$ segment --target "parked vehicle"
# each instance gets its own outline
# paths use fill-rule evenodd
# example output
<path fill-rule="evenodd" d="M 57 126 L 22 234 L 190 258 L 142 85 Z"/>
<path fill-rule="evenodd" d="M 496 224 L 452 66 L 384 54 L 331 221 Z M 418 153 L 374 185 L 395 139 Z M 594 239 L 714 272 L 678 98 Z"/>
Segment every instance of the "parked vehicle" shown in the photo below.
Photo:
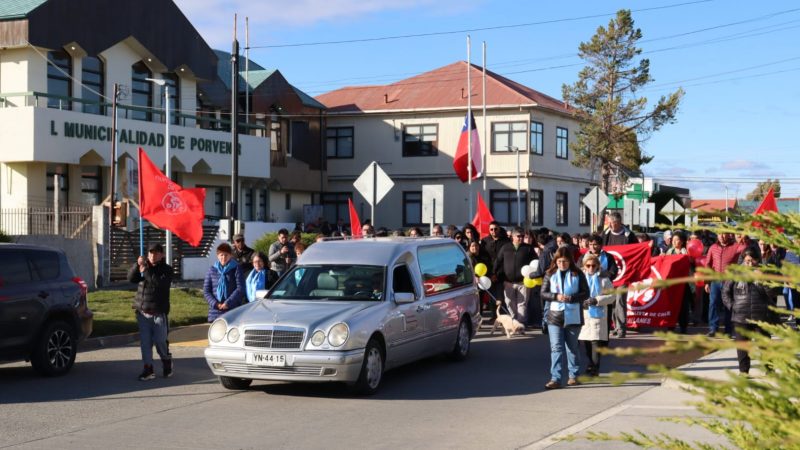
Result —
<path fill-rule="evenodd" d="M 0 360 L 6 361 L 23 360 L 30 361 L 34 369 L 46 376 L 54 376 L 66 374 L 74 364 L 79 342 L 92 334 L 93 314 L 87 305 L 87 284 L 76 276 L 69 264 L 65 254 L 60 250 L 32 245 L 10 244 L 0 244 Z"/>
<path fill-rule="evenodd" d="M 214 322 L 209 329 L 209 346 L 205 352 L 207 364 L 227 389 L 246 389 L 254 379 L 311 382 L 346 382 L 361 393 L 370 394 L 377 391 L 386 370 L 435 354 L 449 353 L 456 361 L 467 357 L 480 320 L 478 290 L 469 258 L 458 243 L 449 239 L 370 238 L 366 239 L 320 242 L 310 246 L 291 270 L 283 276 L 269 292 L 259 292 L 262 299 L 231 311 Z"/>

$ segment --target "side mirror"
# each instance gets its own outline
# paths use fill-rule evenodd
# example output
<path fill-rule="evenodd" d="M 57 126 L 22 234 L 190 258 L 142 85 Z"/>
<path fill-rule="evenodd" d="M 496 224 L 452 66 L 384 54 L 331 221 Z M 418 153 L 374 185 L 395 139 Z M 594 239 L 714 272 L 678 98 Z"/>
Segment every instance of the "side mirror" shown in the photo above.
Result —
<path fill-rule="evenodd" d="M 256 290 L 255 295 L 256 298 L 260 300 L 260 299 L 264 299 L 266 298 L 269 291 L 267 290 Z"/>
<path fill-rule="evenodd" d="M 404 304 L 413 303 L 416 299 L 414 293 L 408 292 L 398 292 L 394 294 L 394 299 L 395 303 L 400 304 Z"/>

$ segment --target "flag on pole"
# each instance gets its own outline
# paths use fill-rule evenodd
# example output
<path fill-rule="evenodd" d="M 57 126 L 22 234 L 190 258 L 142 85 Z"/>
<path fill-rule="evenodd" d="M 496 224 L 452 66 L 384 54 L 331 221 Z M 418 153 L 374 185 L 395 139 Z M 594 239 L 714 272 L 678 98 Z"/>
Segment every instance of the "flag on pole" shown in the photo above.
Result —
<path fill-rule="evenodd" d="M 471 174 L 473 180 L 479 178 L 483 171 L 481 150 L 478 133 L 474 118 L 470 110 L 466 115 L 457 146 L 453 164 L 454 169 L 457 175 L 462 182 L 467 182 L 469 177 L 468 170 L 469 155 L 467 149 L 470 144 L 467 142 L 471 140 Z"/>
<path fill-rule="evenodd" d="M 139 151 L 139 202 L 140 216 L 160 228 L 172 231 L 177 236 L 195 247 L 200 244 L 203 234 L 202 224 L 205 215 L 204 210 L 205 188 L 195 188 L 185 189 L 165 176 L 153 163 L 140 146 Z"/>
<path fill-rule="evenodd" d="M 348 199 L 349 211 L 351 234 L 353 236 L 362 236 L 362 232 L 361 225 L 360 221 L 353 204 L 352 199 Z"/>
<path fill-rule="evenodd" d="M 477 210 L 471 224 L 477 229 L 481 238 L 489 235 L 489 225 L 494 219 L 489 209 L 485 204 L 480 194 L 477 194 Z"/>
<path fill-rule="evenodd" d="M 760 204 L 754 212 L 754 215 L 760 215 L 766 212 L 779 212 L 774 194 L 774 190 L 771 186 L 769 190 Z M 769 221 L 764 220 L 764 224 L 755 220 L 752 224 L 753 226 L 758 228 L 762 228 L 769 225 Z M 780 232 L 784 232 L 782 227 L 777 229 Z"/>

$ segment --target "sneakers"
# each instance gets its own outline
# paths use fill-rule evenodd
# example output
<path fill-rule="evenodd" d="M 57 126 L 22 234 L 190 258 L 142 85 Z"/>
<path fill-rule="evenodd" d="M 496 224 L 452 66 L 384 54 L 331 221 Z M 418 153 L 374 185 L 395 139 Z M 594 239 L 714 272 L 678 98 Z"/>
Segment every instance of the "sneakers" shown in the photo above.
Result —
<path fill-rule="evenodd" d="M 169 378 L 172 376 L 173 372 L 173 366 L 172 359 L 164 359 L 163 361 L 162 359 L 163 371 L 163 377 L 165 378 Z"/>
<path fill-rule="evenodd" d="M 155 378 L 155 374 L 152 365 L 144 365 L 144 368 L 142 372 L 139 376 L 138 378 L 140 381 L 144 381 L 151 380 Z"/>

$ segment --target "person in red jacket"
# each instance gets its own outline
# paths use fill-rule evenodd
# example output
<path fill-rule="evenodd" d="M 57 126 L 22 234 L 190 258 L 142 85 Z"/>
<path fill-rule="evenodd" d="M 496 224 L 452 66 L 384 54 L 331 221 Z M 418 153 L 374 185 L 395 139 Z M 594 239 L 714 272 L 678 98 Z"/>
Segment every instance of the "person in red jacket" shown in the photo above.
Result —
<path fill-rule="evenodd" d="M 719 273 L 723 273 L 730 264 L 735 264 L 738 262 L 740 255 L 746 247 L 745 244 L 736 244 L 733 233 L 720 233 L 718 236 L 718 242 L 713 244 L 709 249 L 707 255 L 706 266 Z M 724 331 L 729 337 L 733 333 L 730 309 L 725 307 L 722 301 L 722 292 L 723 282 L 715 281 L 710 283 L 705 283 L 705 289 L 709 296 L 709 312 L 708 316 L 709 326 L 709 331 L 706 336 L 714 336 L 719 327 L 720 317 L 721 312 L 724 316 Z"/>

